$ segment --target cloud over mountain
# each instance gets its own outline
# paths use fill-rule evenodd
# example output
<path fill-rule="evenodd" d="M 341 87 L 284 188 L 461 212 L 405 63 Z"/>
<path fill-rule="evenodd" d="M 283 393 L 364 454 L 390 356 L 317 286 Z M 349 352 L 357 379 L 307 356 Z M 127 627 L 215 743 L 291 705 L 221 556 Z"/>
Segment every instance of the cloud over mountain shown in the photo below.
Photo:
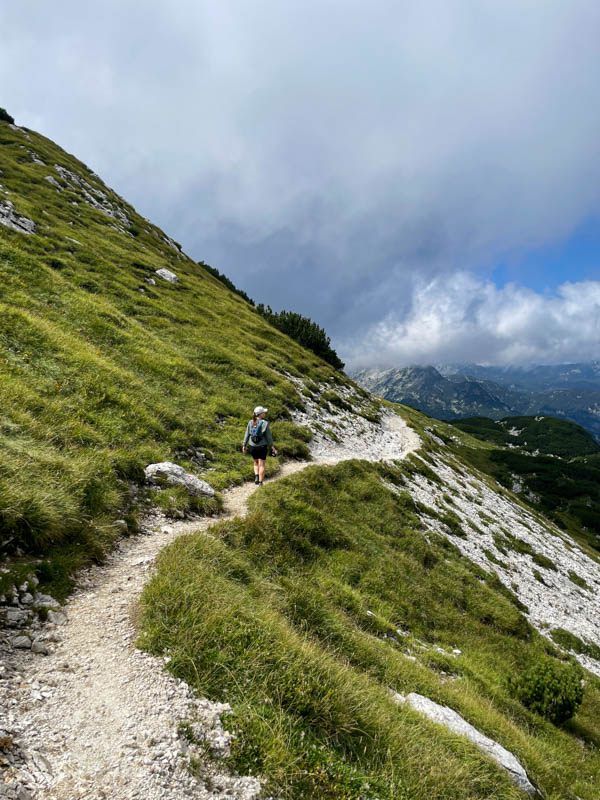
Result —
<path fill-rule="evenodd" d="M 468 359 L 479 363 L 516 364 L 579 361 L 597 358 L 600 335 L 600 282 L 565 283 L 558 287 L 556 294 L 546 296 L 511 283 L 500 290 L 492 283 L 462 272 L 421 284 L 414 290 L 410 310 L 402 316 L 391 314 L 359 338 L 345 340 L 344 351 L 354 353 L 354 366 L 368 365 L 374 361 L 382 365 L 425 363 L 433 359 L 452 362 Z"/>

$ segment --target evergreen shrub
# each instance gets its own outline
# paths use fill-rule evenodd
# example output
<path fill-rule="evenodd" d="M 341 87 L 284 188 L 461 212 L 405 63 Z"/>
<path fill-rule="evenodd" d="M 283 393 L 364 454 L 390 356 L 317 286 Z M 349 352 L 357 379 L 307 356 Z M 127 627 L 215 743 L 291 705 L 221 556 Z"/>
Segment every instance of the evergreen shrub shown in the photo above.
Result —
<path fill-rule="evenodd" d="M 583 698 L 583 671 L 579 665 L 571 663 L 561 663 L 554 660 L 547 659 L 536 663 L 518 676 L 509 678 L 509 688 L 513 694 L 524 706 L 558 724 L 574 716 Z"/>
<path fill-rule="evenodd" d="M 330 340 L 324 329 L 310 319 L 297 313 L 284 310 L 275 313 L 270 307 L 261 303 L 255 308 L 266 320 L 276 328 L 294 339 L 333 366 L 336 370 L 343 370 L 345 365 L 339 358 L 335 350 L 331 347 Z"/>
<path fill-rule="evenodd" d="M 0 121 L 4 121 L 10 123 L 10 124 L 14 124 L 14 119 L 5 109 L 0 107 Z"/>

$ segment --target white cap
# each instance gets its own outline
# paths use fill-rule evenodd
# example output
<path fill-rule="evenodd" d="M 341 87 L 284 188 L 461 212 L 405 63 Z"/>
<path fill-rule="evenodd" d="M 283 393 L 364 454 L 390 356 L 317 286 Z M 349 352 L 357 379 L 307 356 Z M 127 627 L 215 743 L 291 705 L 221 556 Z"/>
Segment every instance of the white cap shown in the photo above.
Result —
<path fill-rule="evenodd" d="M 254 414 L 259 415 L 265 413 L 267 413 L 268 409 L 264 407 L 260 406 L 256 406 L 254 410 Z"/>

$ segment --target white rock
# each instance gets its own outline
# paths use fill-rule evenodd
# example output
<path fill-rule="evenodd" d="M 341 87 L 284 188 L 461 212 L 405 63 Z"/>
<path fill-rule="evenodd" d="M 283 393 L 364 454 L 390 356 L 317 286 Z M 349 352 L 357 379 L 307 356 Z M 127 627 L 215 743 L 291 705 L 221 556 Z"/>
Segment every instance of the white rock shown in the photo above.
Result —
<path fill-rule="evenodd" d="M 163 279 L 173 284 L 177 282 L 179 279 L 177 275 L 166 268 L 162 268 L 155 271 L 155 275 L 156 274 Z"/>
<path fill-rule="evenodd" d="M 33 599 L 33 603 L 34 607 L 38 607 L 59 608 L 59 603 L 53 598 L 49 595 L 36 592 L 36 593 Z"/>
<path fill-rule="evenodd" d="M 411 693 L 405 697 L 397 693 L 393 693 L 394 699 L 400 703 L 406 703 L 433 721 L 443 725 L 457 734 L 465 736 L 503 768 L 518 788 L 532 795 L 536 795 L 536 790 L 529 780 L 524 769 L 515 756 L 498 743 L 481 733 L 456 712 L 448 707 L 438 704 L 426 697 L 416 693 Z"/>
<path fill-rule="evenodd" d="M 54 611 L 50 610 L 47 616 L 49 622 L 55 625 L 63 625 L 67 623 L 67 617 L 65 613 L 61 611 Z"/>
<path fill-rule="evenodd" d="M 47 645 L 42 641 L 38 639 L 33 641 L 31 647 L 33 653 L 44 655 L 48 655 L 49 650 Z"/>
<path fill-rule="evenodd" d="M 27 234 L 31 234 L 35 232 L 36 227 L 34 222 L 30 219 L 26 217 L 18 215 L 14 210 L 14 206 L 10 200 L 5 200 L 0 203 L 0 224 L 17 231 Z"/>
<path fill-rule="evenodd" d="M 151 464 L 146 467 L 145 472 L 146 481 L 155 484 L 166 483 L 173 486 L 181 486 L 187 489 L 190 495 L 199 497 L 204 496 L 213 497 L 215 493 L 208 483 L 185 471 L 182 467 L 171 462 L 159 462 L 161 463 Z"/>
<path fill-rule="evenodd" d="M 28 612 L 20 609 L 7 609 L 5 613 L 5 617 L 6 621 L 9 626 L 17 626 L 23 624 L 27 621 L 28 617 Z"/>
<path fill-rule="evenodd" d="M 14 648 L 19 649 L 30 649 L 32 645 L 31 639 L 28 635 L 24 634 L 20 634 L 12 639 L 12 644 Z"/>

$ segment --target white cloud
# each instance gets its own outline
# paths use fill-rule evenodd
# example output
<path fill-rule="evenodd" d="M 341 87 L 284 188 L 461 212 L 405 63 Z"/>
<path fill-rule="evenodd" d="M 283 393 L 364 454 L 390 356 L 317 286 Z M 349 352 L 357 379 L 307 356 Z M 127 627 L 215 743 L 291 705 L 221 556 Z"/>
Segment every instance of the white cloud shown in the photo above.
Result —
<path fill-rule="evenodd" d="M 391 313 L 358 339 L 348 338 L 339 349 L 351 368 L 375 363 L 382 366 L 397 366 L 446 362 L 468 362 L 502 364 L 560 363 L 597 359 L 600 339 L 600 282 L 565 283 L 550 297 L 513 284 L 506 285 L 502 290 L 465 272 L 439 278 L 416 287 L 412 299 L 412 307 L 402 320 Z"/>

